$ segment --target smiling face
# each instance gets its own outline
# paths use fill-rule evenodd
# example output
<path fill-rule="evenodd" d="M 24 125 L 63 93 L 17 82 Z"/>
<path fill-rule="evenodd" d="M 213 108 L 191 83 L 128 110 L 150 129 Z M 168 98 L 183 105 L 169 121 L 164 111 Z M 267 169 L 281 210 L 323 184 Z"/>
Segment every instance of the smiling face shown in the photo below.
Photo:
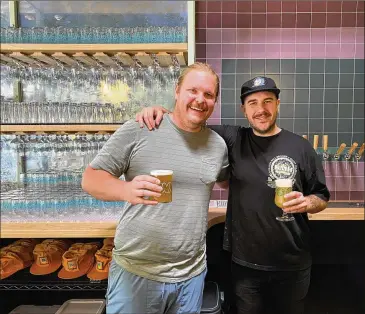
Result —
<path fill-rule="evenodd" d="M 202 126 L 204 126 L 207 120 L 213 112 L 217 96 L 217 78 L 211 73 L 207 71 L 198 69 L 191 69 L 184 77 L 181 83 L 176 87 L 175 94 L 175 107 L 172 116 L 173 120 L 179 128 L 189 132 L 196 132 L 200 131 Z"/>
<path fill-rule="evenodd" d="M 280 101 L 273 92 L 267 91 L 262 91 L 260 92 L 256 92 L 252 94 L 245 97 L 244 103 L 241 107 L 244 114 L 247 118 L 255 134 L 261 136 L 269 136 L 273 135 L 277 133 L 279 129 L 276 124 L 276 122 Z"/>

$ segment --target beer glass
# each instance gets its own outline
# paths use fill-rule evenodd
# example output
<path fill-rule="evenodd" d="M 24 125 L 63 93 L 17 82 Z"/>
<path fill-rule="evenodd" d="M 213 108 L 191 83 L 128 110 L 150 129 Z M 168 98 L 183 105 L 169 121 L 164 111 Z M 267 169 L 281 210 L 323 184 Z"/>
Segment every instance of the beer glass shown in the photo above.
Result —
<path fill-rule="evenodd" d="M 283 203 L 285 202 L 284 195 L 290 193 L 292 190 L 292 183 L 293 183 L 291 179 L 279 179 L 275 180 L 275 187 L 276 185 L 275 192 L 275 205 L 282 209 L 283 207 Z M 293 214 L 285 213 L 284 210 L 282 216 L 276 218 L 278 221 L 287 222 L 294 220 Z"/>
<path fill-rule="evenodd" d="M 163 189 L 161 192 L 161 196 L 159 197 L 152 197 L 152 199 L 157 201 L 160 203 L 168 203 L 172 202 L 172 185 L 173 171 L 171 170 L 154 170 L 150 172 L 150 175 L 155 177 L 159 179 L 160 181 L 160 185 L 161 185 Z"/>

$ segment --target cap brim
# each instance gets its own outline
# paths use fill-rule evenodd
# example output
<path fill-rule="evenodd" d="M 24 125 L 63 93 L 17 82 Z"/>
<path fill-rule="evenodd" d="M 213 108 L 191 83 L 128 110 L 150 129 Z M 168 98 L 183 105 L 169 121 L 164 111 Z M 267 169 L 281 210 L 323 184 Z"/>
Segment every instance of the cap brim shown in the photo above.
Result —
<path fill-rule="evenodd" d="M 50 265 L 46 266 L 40 266 L 35 263 L 33 263 L 30 269 L 30 273 L 34 275 L 46 275 L 54 272 L 58 270 L 61 266 L 61 261 L 57 262 L 52 262 Z"/>
<path fill-rule="evenodd" d="M 79 271 L 68 271 L 64 268 L 61 269 L 58 274 L 58 277 L 62 279 L 74 279 L 83 276 L 89 272 L 90 268 L 90 267 L 85 266 L 83 267 L 81 266 Z M 91 266 L 92 268 L 92 265 Z"/>
<path fill-rule="evenodd" d="M 87 275 L 88 278 L 92 280 L 103 280 L 108 278 L 109 269 L 109 267 L 107 271 L 101 271 L 97 270 L 96 265 L 92 268 L 92 269 Z"/>
<path fill-rule="evenodd" d="M 278 96 L 280 93 L 280 89 L 276 88 L 267 88 L 263 87 L 262 89 L 258 88 L 254 90 L 247 92 L 241 95 L 241 99 L 243 99 L 248 96 L 255 93 L 260 92 L 267 91 L 275 93 Z"/>

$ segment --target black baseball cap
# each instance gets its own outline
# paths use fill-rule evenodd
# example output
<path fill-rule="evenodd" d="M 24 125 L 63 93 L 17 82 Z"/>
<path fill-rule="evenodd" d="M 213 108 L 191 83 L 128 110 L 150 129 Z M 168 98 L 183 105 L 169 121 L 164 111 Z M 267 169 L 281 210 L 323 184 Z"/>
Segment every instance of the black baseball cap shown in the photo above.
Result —
<path fill-rule="evenodd" d="M 241 87 L 241 102 L 244 103 L 244 101 L 245 97 L 251 94 L 262 91 L 268 91 L 273 92 L 276 96 L 278 98 L 280 91 L 280 89 L 278 89 L 274 80 L 270 78 L 261 76 L 258 76 L 244 83 Z"/>

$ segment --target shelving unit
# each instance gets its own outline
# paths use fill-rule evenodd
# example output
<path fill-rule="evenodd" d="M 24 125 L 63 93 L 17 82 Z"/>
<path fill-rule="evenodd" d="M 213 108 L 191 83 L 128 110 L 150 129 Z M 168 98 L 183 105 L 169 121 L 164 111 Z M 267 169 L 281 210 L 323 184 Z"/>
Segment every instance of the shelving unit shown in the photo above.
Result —
<path fill-rule="evenodd" d="M 0 290 L 23 290 L 30 291 L 28 290 L 53 291 L 73 291 L 77 290 L 81 291 L 88 290 L 98 290 L 105 291 L 107 286 L 107 280 L 97 281 L 92 281 L 85 276 L 75 279 L 71 280 L 59 279 L 57 276 L 57 272 L 47 275 L 42 276 L 38 276 L 32 275 L 29 271 L 29 267 L 18 272 L 7 278 L 0 281 Z"/>
<path fill-rule="evenodd" d="M 102 131 L 107 132 L 115 132 L 119 128 L 121 124 L 73 124 L 75 125 L 70 124 L 66 124 L 36 125 L 23 125 L 0 125 L 0 133 L 6 133 L 23 132 L 27 133 L 42 132 L 64 132 L 68 133 L 83 132 L 98 132 Z"/>
<path fill-rule="evenodd" d="M 157 60 L 162 67 L 166 67 L 173 64 L 173 56 L 175 56 L 180 66 L 184 66 L 188 64 L 188 43 L 158 43 L 156 44 L 1 44 L 0 51 L 0 57 L 1 63 L 10 64 L 19 63 L 26 66 L 31 66 L 39 63 L 43 66 L 54 66 L 60 63 L 67 67 L 75 66 L 79 62 L 87 66 L 97 66 L 99 61 L 103 66 L 113 67 L 117 66 L 116 61 L 125 66 L 131 66 L 134 62 L 133 58 L 136 58 L 142 65 L 147 66 L 153 64 L 153 53 Z"/>

